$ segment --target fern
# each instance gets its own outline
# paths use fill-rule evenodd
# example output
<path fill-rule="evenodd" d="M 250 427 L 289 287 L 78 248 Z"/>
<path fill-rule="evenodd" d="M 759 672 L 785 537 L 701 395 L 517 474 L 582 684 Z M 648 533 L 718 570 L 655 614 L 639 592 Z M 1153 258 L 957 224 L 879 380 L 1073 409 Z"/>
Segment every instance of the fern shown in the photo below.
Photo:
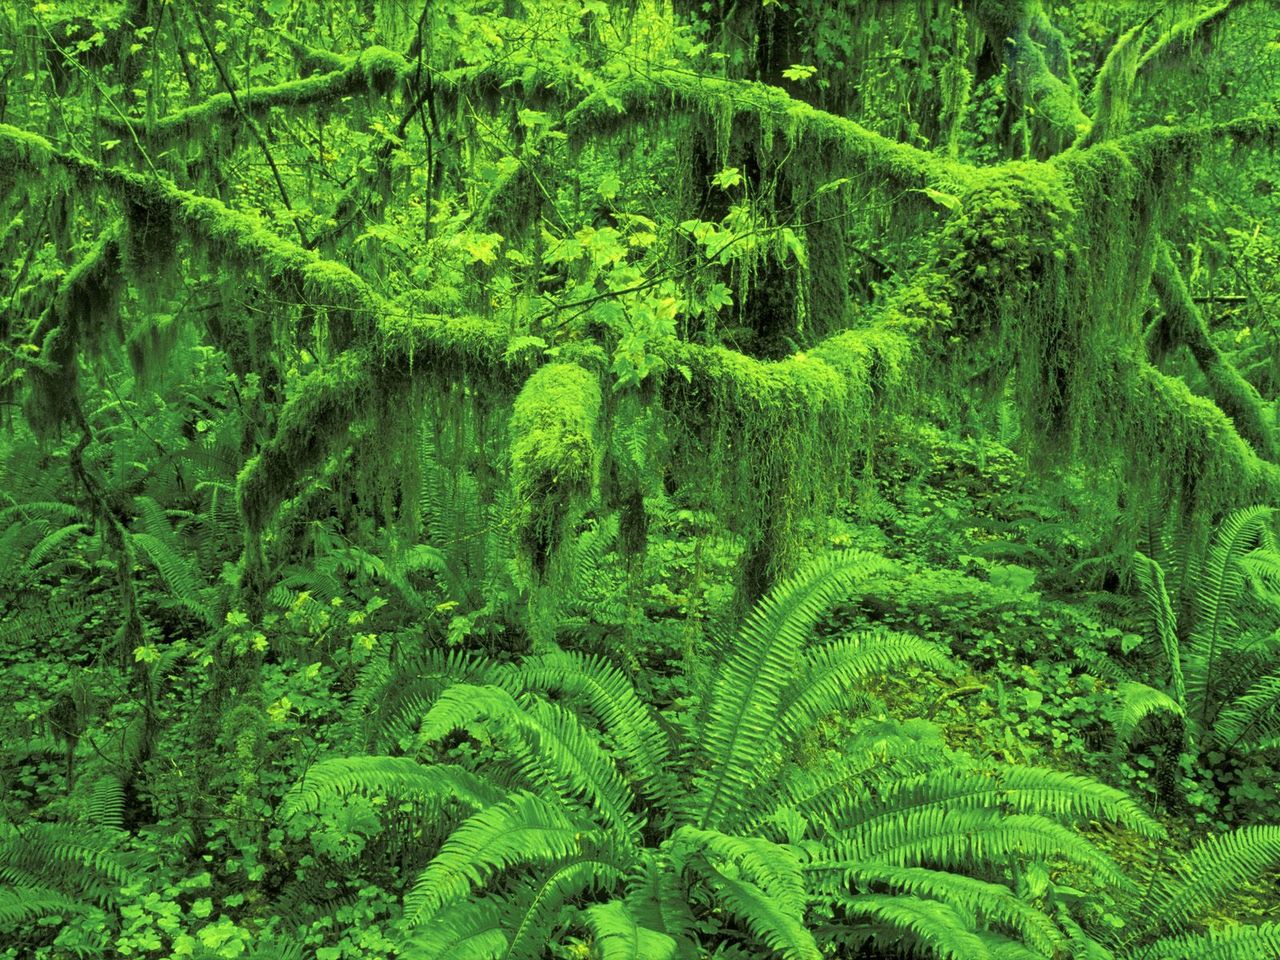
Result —
<path fill-rule="evenodd" d="M 1154 839 L 1162 829 L 1123 793 L 1073 774 L 972 761 L 951 755 L 928 724 L 876 723 L 856 735 L 829 770 L 794 769 L 789 751 L 826 713 L 856 700 L 857 681 L 909 662 L 942 669 L 950 664 L 935 647 L 894 634 L 859 634 L 806 651 L 809 634 L 823 609 L 884 564 L 856 554 L 821 562 L 780 586 L 749 617 L 710 688 L 713 699 L 735 696 L 754 664 L 759 675 L 745 687 L 745 705 L 714 701 L 705 721 L 693 710 L 672 730 L 665 730 L 619 670 L 601 658 L 552 650 L 509 666 L 433 655 L 418 661 L 378 662 L 362 680 L 362 702 L 407 683 L 414 662 L 433 675 L 394 709 L 405 745 L 428 757 L 464 733 L 486 744 L 469 764 L 467 815 L 444 839 L 405 896 L 406 954 L 438 957 L 436 942 L 455 944 L 462 955 L 534 958 L 562 931 L 580 923 L 597 932 L 600 950 L 697 956 L 701 933 L 729 923 L 754 943 L 786 957 L 819 957 L 814 917 L 831 917 L 825 934 L 840 942 L 902 943 L 943 956 L 980 948 L 992 957 L 1045 956 L 1071 942 L 1069 933 L 1043 910 L 1013 894 L 1011 872 L 1027 860 L 1066 864 L 1076 876 L 1117 893 L 1134 889 L 1115 863 L 1070 825 L 1107 820 Z M 386 791 L 427 778 L 418 795 L 431 795 L 404 827 L 412 839 L 435 833 L 412 825 L 465 792 L 435 766 L 406 757 L 325 760 L 285 799 L 284 812 L 324 816 L 326 796 Z M 590 894 L 614 905 L 574 917 L 573 900 Z M 708 732 L 715 729 L 734 761 L 716 766 Z"/>
<path fill-rule="evenodd" d="M 406 757 L 368 756 L 322 761 L 310 769 L 300 781 L 294 785 L 282 801 L 281 812 L 286 818 L 317 811 L 329 797 L 360 795 L 385 798 L 396 803 L 410 803 L 425 814 L 437 813 L 451 800 L 473 811 L 494 803 L 502 797 L 502 791 L 463 768 L 445 764 L 426 766 Z"/>
<path fill-rule="evenodd" d="M 497 897 L 488 897 L 461 904 L 453 911 L 438 914 L 419 926 L 404 943 L 400 951 L 403 960 L 498 960 L 508 954 L 510 941 L 507 933 L 509 908 L 504 899 Z"/>
<path fill-rule="evenodd" d="M 1271 508 L 1254 507 L 1232 513 L 1223 521 L 1205 558 L 1194 586 L 1193 621 L 1188 638 L 1188 654 L 1185 665 L 1188 703 L 1192 705 L 1193 714 L 1202 727 L 1209 726 L 1214 714 L 1211 684 L 1220 661 L 1239 628 L 1234 613 L 1248 579 L 1241 560 L 1262 541 L 1272 514 Z"/>
<path fill-rule="evenodd" d="M 492 876 L 517 864 L 552 864 L 580 853 L 587 839 L 581 823 L 572 819 L 556 805 L 548 803 L 529 793 L 517 793 L 469 817 L 449 837 L 406 895 L 404 919 L 411 927 L 433 916 L 446 904 L 461 900 Z"/>
<path fill-rule="evenodd" d="M 1187 552 L 1179 561 L 1183 570 L 1182 603 L 1175 603 L 1166 590 L 1162 565 L 1138 553 L 1134 569 L 1146 604 L 1145 628 L 1159 643 L 1168 672 L 1167 689 L 1135 681 L 1119 684 L 1118 705 L 1111 718 L 1119 741 L 1127 745 L 1147 719 L 1161 715 L 1174 718 L 1197 754 L 1212 747 L 1229 753 L 1247 753 L 1271 749 L 1280 733 L 1280 682 L 1272 667 L 1274 636 L 1268 629 L 1280 619 L 1280 604 L 1269 585 L 1280 568 L 1280 553 L 1270 526 L 1274 511 L 1264 506 L 1231 513 L 1222 523 L 1202 556 Z M 1175 608 L 1186 611 L 1182 629 Z M 1240 621 L 1247 614 L 1248 628 Z M 1245 590 L 1253 583 L 1252 596 Z"/>
<path fill-rule="evenodd" d="M 1243 827 L 1233 832 L 1211 838 L 1198 844 L 1178 866 L 1173 877 L 1161 877 L 1138 915 L 1142 920 L 1137 929 L 1143 933 L 1165 930 L 1176 931 L 1198 919 L 1208 910 L 1218 905 L 1226 894 L 1280 864 L 1280 826 Z"/>
<path fill-rule="evenodd" d="M 676 940 L 664 933 L 641 926 L 632 915 L 625 902 L 616 900 L 588 907 L 584 912 L 584 924 L 591 933 L 601 960 L 674 960 L 677 948 Z"/>
<path fill-rule="evenodd" d="M 1118 703 L 1112 714 L 1111 721 L 1120 744 L 1127 745 L 1133 741 L 1135 735 L 1145 722 L 1154 717 L 1172 717 L 1180 726 L 1186 717 L 1180 701 L 1162 691 L 1135 681 L 1118 684 L 1116 692 Z"/>
<path fill-rule="evenodd" d="M 716 827 L 738 812 L 760 774 L 758 764 L 767 760 L 768 736 L 776 718 L 783 692 L 795 678 L 804 641 L 820 615 L 833 600 L 850 592 L 858 581 L 890 569 L 889 563 L 868 553 L 848 552 L 814 564 L 770 592 L 749 615 L 719 671 L 709 697 L 707 722 L 697 738 L 698 765 L 704 772 L 696 777 L 686 808 L 687 819 L 703 827 Z"/>

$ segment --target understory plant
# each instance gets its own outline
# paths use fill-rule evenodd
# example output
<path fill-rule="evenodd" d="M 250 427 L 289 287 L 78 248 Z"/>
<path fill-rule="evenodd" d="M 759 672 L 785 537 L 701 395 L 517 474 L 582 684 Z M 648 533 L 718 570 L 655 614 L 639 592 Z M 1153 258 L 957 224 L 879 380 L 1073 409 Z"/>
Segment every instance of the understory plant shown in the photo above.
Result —
<path fill-rule="evenodd" d="M 1150 682 L 1128 680 L 1118 687 L 1120 701 L 1115 720 L 1117 736 L 1123 744 L 1160 726 L 1166 751 L 1173 754 L 1185 750 L 1212 773 L 1224 774 L 1231 765 L 1274 753 L 1280 745 L 1280 672 L 1275 668 L 1280 651 L 1280 600 L 1273 589 L 1280 580 L 1280 554 L 1272 527 L 1274 509 L 1260 506 L 1231 513 L 1220 525 L 1204 552 L 1164 549 L 1164 562 L 1139 552 L 1135 569 L 1144 604 L 1151 663 L 1159 664 Z M 1166 800 L 1178 801 L 1167 782 Z"/>
<path fill-rule="evenodd" d="M 547 945 L 587 935 L 600 956 L 660 959 L 708 955 L 819 958 L 831 944 L 850 952 L 862 945 L 946 957 L 1051 957 L 1067 955 L 1073 934 L 1053 916 L 1060 899 L 1056 871 L 1112 892 L 1132 889 L 1115 862 L 1071 824 L 1087 819 L 1111 821 L 1152 839 L 1163 830 L 1121 792 L 1082 777 L 1045 769 L 974 760 L 950 753 L 924 724 L 867 723 L 826 769 L 805 769 L 794 761 L 795 748 L 827 715 L 855 704 L 857 682 L 913 663 L 945 671 L 950 661 L 936 646 L 912 636 L 871 630 L 811 644 L 812 630 L 826 608 L 889 565 L 878 557 L 851 550 L 814 563 L 768 592 L 725 647 L 708 689 L 685 710 L 660 715 L 638 697 L 630 680 L 603 659 L 558 650 L 506 665 L 456 656 L 423 658 L 403 673 L 387 668 L 376 678 L 373 742 L 398 752 L 323 760 L 295 785 L 282 808 L 296 831 L 316 834 L 335 818 L 349 822 L 354 812 L 395 811 L 381 826 L 366 825 L 366 834 L 393 833 L 397 850 L 426 847 L 430 857 L 406 889 L 401 957 L 421 958 L 541 957 Z"/>

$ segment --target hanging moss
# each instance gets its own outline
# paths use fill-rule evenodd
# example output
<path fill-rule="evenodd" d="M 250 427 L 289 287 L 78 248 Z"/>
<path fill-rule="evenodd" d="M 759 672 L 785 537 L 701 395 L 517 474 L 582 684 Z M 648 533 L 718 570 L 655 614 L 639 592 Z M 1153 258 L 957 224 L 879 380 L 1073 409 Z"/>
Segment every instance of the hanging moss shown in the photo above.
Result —
<path fill-rule="evenodd" d="M 25 174 L 39 177 L 48 173 L 52 160 L 52 150 L 48 142 L 42 138 L 6 124 L 0 124 L 0 185 L 7 196 L 18 184 L 18 176 Z"/>
<path fill-rule="evenodd" d="M 1241 0 L 1227 0 L 1182 19 L 1157 39 L 1139 59 L 1136 69 L 1141 70 L 1166 62 L 1172 57 L 1185 52 L 1188 47 L 1223 23 L 1231 10 L 1241 4 Z"/>
<path fill-rule="evenodd" d="M 603 447 L 598 434 L 602 400 L 598 376 L 576 364 L 552 363 L 541 368 L 530 377 L 515 400 L 508 429 L 511 440 L 511 481 L 516 501 L 514 523 L 516 538 L 537 576 L 541 576 L 565 535 L 568 518 L 598 490 Z"/>
<path fill-rule="evenodd" d="M 77 406 L 77 353 L 88 339 L 99 335 L 103 326 L 117 324 L 119 295 L 124 283 L 121 267 L 121 223 L 115 222 L 108 225 L 94 245 L 63 278 L 51 303 L 37 323 L 31 339 L 41 347 L 35 364 L 29 369 L 30 394 L 25 407 L 28 420 L 37 435 L 47 435 L 72 418 Z"/>
<path fill-rule="evenodd" d="M 345 432 L 350 423 L 368 409 L 377 392 L 395 386 L 389 378 L 375 376 L 377 368 L 366 352 L 348 351 L 323 368 L 308 375 L 282 409 L 274 435 L 261 446 L 258 454 L 246 463 L 237 480 L 237 499 L 250 538 L 260 538 L 280 504 L 295 491 L 299 480 L 317 464 Z"/>
<path fill-rule="evenodd" d="M 128 274 L 148 296 L 150 309 L 158 309 L 155 294 L 171 276 L 170 269 L 178 250 L 179 240 L 171 209 L 166 205 L 150 204 L 133 183 L 122 188 L 122 206 L 126 228 L 123 239 L 123 258 Z"/>

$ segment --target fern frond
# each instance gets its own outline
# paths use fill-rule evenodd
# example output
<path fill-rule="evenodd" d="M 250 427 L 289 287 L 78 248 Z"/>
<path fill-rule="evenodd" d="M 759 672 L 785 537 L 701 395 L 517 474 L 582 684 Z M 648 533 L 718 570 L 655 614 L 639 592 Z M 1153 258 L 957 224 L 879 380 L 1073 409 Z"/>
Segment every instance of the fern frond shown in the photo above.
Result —
<path fill-rule="evenodd" d="M 899 932 L 901 944 L 908 947 L 923 946 L 932 954 L 947 960 L 991 960 L 987 945 L 970 924 L 951 906 L 942 902 L 915 897 L 869 894 L 848 899 L 844 904 L 845 911 L 855 917 L 866 917 Z M 874 938 L 882 944 L 885 938 L 881 935 Z"/>
<path fill-rule="evenodd" d="M 7 824 L 0 828 L 0 881 L 18 886 L 48 887 L 74 896 L 87 898 L 102 906 L 114 905 L 120 888 L 133 881 L 133 877 L 122 861 L 109 851 L 119 838 L 111 835 L 98 836 L 82 827 L 59 823 L 28 823 L 20 829 Z"/>
<path fill-rule="evenodd" d="M 1002 811 L 1075 821 L 1098 819 L 1120 824 L 1148 838 L 1164 836 L 1164 828 L 1125 793 L 1087 777 L 1044 768 L 1019 765 L 1001 765 L 989 771 L 953 763 L 918 776 L 898 778 L 880 786 L 874 799 L 849 805 L 835 823 L 853 829 L 875 828 L 876 824 L 923 813 L 970 810 Z"/>
<path fill-rule="evenodd" d="M 782 694 L 775 729 L 790 740 L 794 740 L 821 718 L 847 705 L 848 691 L 860 681 L 910 665 L 926 667 L 943 673 L 953 672 L 957 665 L 937 644 L 912 635 L 885 631 L 864 631 L 847 636 L 811 651 L 805 658 L 801 676 Z"/>
<path fill-rule="evenodd" d="M 413 732 L 441 691 L 456 682 L 482 683 L 492 678 L 493 665 L 469 652 L 429 650 L 402 656 L 395 660 L 379 659 L 372 662 L 360 673 L 353 698 L 358 715 L 365 718 L 366 740 L 373 747 L 398 744 Z"/>
<path fill-rule="evenodd" d="M 650 799 L 661 802 L 673 795 L 675 786 L 668 770 L 670 743 L 650 708 L 640 700 L 631 681 L 615 666 L 603 657 L 586 655 L 574 652 L 555 651 L 524 660 L 515 671 L 517 681 L 525 689 L 542 693 L 558 693 L 579 704 L 601 724 L 617 757 L 626 763 Z"/>
<path fill-rule="evenodd" d="M 755 937 L 786 960 L 821 960 L 822 954 L 813 935 L 804 924 L 802 916 L 785 908 L 754 883 L 726 875 L 704 859 L 700 858 L 691 864 L 709 887 L 715 900 L 731 915 L 740 920 Z"/>
<path fill-rule="evenodd" d="M 418 927 L 410 938 L 399 946 L 400 960 L 499 960 L 508 954 L 509 940 L 507 933 L 507 904 L 496 896 L 459 903 L 451 909 L 437 914 Z"/>
<path fill-rule="evenodd" d="M 986 922 L 1008 929 L 1043 956 L 1054 956 L 1065 944 L 1065 936 L 1044 913 L 1017 896 L 1008 886 L 949 872 L 916 867 L 894 867 L 879 863 L 852 866 L 843 876 L 846 884 L 864 889 L 889 888 L 918 898 L 940 901 Z"/>
<path fill-rule="evenodd" d="M 1243 694 L 1228 703 L 1218 715 L 1210 735 L 1210 743 L 1230 752 L 1240 750 L 1247 752 L 1280 735 L 1280 673 L 1274 673 L 1254 681 Z"/>
<path fill-rule="evenodd" d="M 0 929 L 10 929 L 21 924 L 26 925 L 40 918 L 54 914 L 76 914 L 85 912 L 87 904 L 56 891 L 37 886 L 0 886 Z"/>
<path fill-rule="evenodd" d="M 621 883 L 623 875 L 608 855 L 586 853 L 557 864 L 530 884 L 522 884 L 520 893 L 514 900 L 509 926 L 511 942 L 507 956 L 515 960 L 542 960 L 553 929 L 560 920 L 561 909 L 569 899 L 578 897 L 589 891 L 611 889 Z"/>
<path fill-rule="evenodd" d="M 713 863 L 733 864 L 735 874 L 753 882 L 784 910 L 800 917 L 807 906 L 807 897 L 798 854 L 793 848 L 760 838 L 732 836 L 715 831 L 683 826 L 674 833 L 671 840 L 674 849 L 686 848 L 690 851 L 700 853 Z"/>
<path fill-rule="evenodd" d="M 1239 630 L 1234 613 L 1247 581 L 1241 559 L 1261 541 L 1273 513 L 1270 507 L 1256 506 L 1231 513 L 1221 524 L 1198 572 L 1194 587 L 1192 628 L 1188 640 L 1188 655 L 1184 658 L 1188 703 L 1192 705 L 1201 728 L 1209 726 L 1213 679 L 1220 660 L 1229 647 L 1232 635 Z"/>
<path fill-rule="evenodd" d="M 386 756 L 357 756 L 344 758 L 330 758 L 312 766 L 282 799 L 280 812 L 286 818 L 317 811 L 328 798 L 356 795 L 387 798 L 392 804 L 411 803 L 426 814 L 437 814 L 452 800 L 467 809 L 477 810 L 498 802 L 506 795 L 504 790 L 463 768 L 447 764 L 425 765 L 411 758 Z"/>
<path fill-rule="evenodd" d="M 445 691 L 422 720 L 421 743 L 432 743 L 455 731 L 477 724 L 487 725 L 531 784 L 545 790 L 571 808 L 584 805 L 633 842 L 638 842 L 641 821 L 630 809 L 635 798 L 619 773 L 615 763 L 572 713 L 550 702 L 524 698 L 518 703 L 507 690 L 494 685 L 479 687 L 460 683 Z"/>
<path fill-rule="evenodd" d="M 641 926 L 623 901 L 614 901 L 589 907 L 583 913 L 585 925 L 592 935 L 600 960 L 674 960 L 677 948 L 676 940 L 664 933 Z"/>
<path fill-rule="evenodd" d="M 1269 922 L 1256 925 L 1237 925 L 1207 931 L 1199 934 L 1166 938 L 1142 948 L 1142 960 L 1258 960 L 1265 957 L 1280 957 L 1280 923 Z"/>
<path fill-rule="evenodd" d="M 880 816 L 851 827 L 814 858 L 815 869 L 845 869 L 871 861 L 897 866 L 920 866 L 968 872 L 1001 866 L 1012 855 L 1046 859 L 1062 858 L 1085 870 L 1104 883 L 1124 888 L 1130 885 L 1115 863 L 1081 835 L 1043 816 L 1027 814 L 1004 815 L 984 809 L 925 809 Z"/>
<path fill-rule="evenodd" d="M 581 825 L 560 808 L 529 793 L 518 793 L 471 816 L 450 834 L 435 857 L 420 874 L 405 899 L 404 921 L 412 927 L 431 917 L 445 905 L 462 898 L 496 874 L 517 865 L 554 865 L 580 853 L 587 837 Z"/>
<path fill-rule="evenodd" d="M 1134 572 L 1146 604 L 1146 624 L 1149 636 L 1153 636 L 1159 644 L 1170 674 L 1170 683 L 1175 702 L 1185 711 L 1186 693 L 1177 627 L 1177 620 L 1166 588 L 1164 573 L 1160 564 L 1141 553 L 1136 553 Z"/>
<path fill-rule="evenodd" d="M 680 945 L 684 945 L 695 922 L 677 867 L 667 850 L 660 850 L 645 858 L 636 867 L 628 881 L 625 901 L 629 910 L 639 924 L 672 937 Z"/>
<path fill-rule="evenodd" d="M 1117 702 L 1111 714 L 1111 720 L 1118 743 L 1125 747 L 1131 743 L 1135 734 L 1149 718 L 1156 716 L 1172 717 L 1180 726 L 1186 717 L 1178 701 L 1162 691 L 1136 681 L 1120 683 L 1116 689 Z"/>
<path fill-rule="evenodd" d="M 188 558 L 180 554 L 168 540 L 146 533 L 130 534 L 129 539 L 154 566 L 165 586 L 176 601 L 208 625 L 214 625 L 215 619 L 210 604 L 203 588 L 202 577 Z"/>
<path fill-rule="evenodd" d="M 798 675 L 803 646 L 820 615 L 837 599 L 852 592 L 858 581 L 893 568 L 888 561 L 867 553 L 850 551 L 819 560 L 775 587 L 754 608 L 737 635 L 717 673 L 709 697 L 706 722 L 697 739 L 699 770 L 683 812 L 687 820 L 704 828 L 719 828 L 742 811 L 774 749 L 768 737 L 775 724 L 782 694 Z"/>
<path fill-rule="evenodd" d="M 1175 877 L 1162 879 L 1135 915 L 1146 920 L 1138 926 L 1138 931 L 1179 930 L 1219 903 L 1226 894 L 1280 864 L 1280 825 L 1248 826 L 1201 842 L 1188 855 L 1177 871 Z"/>
<path fill-rule="evenodd" d="M 115 773 L 105 773 L 94 781 L 86 809 L 86 818 L 88 822 L 107 829 L 120 830 L 123 826 L 125 799 L 124 784 Z"/>
<path fill-rule="evenodd" d="M 54 554 L 64 547 L 67 543 L 88 530 L 84 524 L 78 523 L 72 523 L 52 531 L 45 535 L 41 539 L 31 550 L 26 558 L 24 574 L 28 576 L 32 574 Z"/>

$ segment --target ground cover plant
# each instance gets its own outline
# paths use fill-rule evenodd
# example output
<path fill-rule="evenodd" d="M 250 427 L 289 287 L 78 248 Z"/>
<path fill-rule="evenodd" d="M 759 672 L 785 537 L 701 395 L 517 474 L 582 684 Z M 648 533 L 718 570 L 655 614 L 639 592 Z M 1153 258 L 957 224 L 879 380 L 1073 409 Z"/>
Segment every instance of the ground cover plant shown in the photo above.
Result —
<path fill-rule="evenodd" d="M 1046 0 L 359 0 L 49 0 L 0 11 L 0 957 L 614 960 L 889 958 L 1280 958 L 1280 437 L 1280 238 L 1280 9 L 1270 0 L 1051 3 Z"/>

